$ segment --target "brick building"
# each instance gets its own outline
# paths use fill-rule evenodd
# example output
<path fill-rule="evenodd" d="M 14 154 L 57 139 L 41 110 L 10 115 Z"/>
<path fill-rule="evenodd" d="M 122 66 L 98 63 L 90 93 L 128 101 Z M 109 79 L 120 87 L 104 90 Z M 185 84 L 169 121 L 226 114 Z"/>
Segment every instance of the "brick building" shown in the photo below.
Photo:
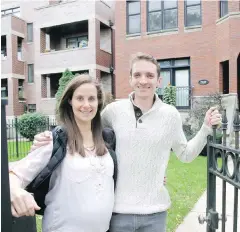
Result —
<path fill-rule="evenodd" d="M 161 95 L 165 85 L 170 84 L 177 86 L 177 104 L 179 108 L 188 108 L 192 106 L 189 100 L 189 93 L 194 96 L 202 96 L 214 92 L 219 92 L 225 94 L 233 104 L 240 95 L 240 3 L 238 0 L 224 1 L 208 1 L 200 0 L 192 1 L 174 0 L 168 1 L 147 0 L 143 1 L 117 1 L 115 7 L 115 19 L 116 35 L 115 39 L 116 49 L 115 55 L 116 59 L 116 98 L 126 98 L 131 90 L 128 83 L 129 71 L 129 61 L 132 54 L 140 51 L 151 54 L 159 61 L 161 69 L 162 83 L 159 93 Z M 202 80 L 207 80 L 209 83 L 205 85 L 198 84 Z"/>
<path fill-rule="evenodd" d="M 104 88 L 106 92 L 112 92 L 113 59 L 112 52 L 113 46 L 112 42 L 113 34 L 112 23 L 114 20 L 114 2 L 108 1 L 83 1 L 69 0 L 53 1 L 43 0 L 41 1 L 2 1 L 1 57 L 1 63 L 2 67 L 1 76 L 1 96 L 8 99 L 8 105 L 6 109 L 7 116 L 14 116 L 22 114 L 25 110 L 32 111 L 39 111 L 49 115 L 54 115 L 55 109 L 55 94 L 58 88 L 58 81 L 62 74 L 66 68 L 70 69 L 73 73 L 80 73 L 87 72 L 94 77 L 102 80 Z"/>

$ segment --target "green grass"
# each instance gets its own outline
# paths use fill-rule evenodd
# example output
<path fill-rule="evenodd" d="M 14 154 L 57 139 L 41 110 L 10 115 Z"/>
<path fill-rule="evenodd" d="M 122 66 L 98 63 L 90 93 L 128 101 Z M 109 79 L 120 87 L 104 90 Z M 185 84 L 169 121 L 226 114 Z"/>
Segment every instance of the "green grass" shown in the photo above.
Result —
<path fill-rule="evenodd" d="M 28 141 L 20 141 L 18 144 L 19 157 L 17 157 L 17 151 L 16 142 L 14 141 L 9 141 L 7 142 L 8 150 L 8 154 L 9 162 L 17 161 L 17 160 L 21 159 L 27 155 L 30 149 L 32 142 Z"/>
<path fill-rule="evenodd" d="M 169 163 L 167 171 L 167 187 L 169 191 L 172 202 L 172 206 L 168 212 L 167 232 L 174 232 L 178 225 L 182 222 L 184 218 L 193 207 L 206 188 L 207 168 L 207 158 L 200 156 L 196 158 L 193 162 L 189 164 L 185 164 L 178 160 L 174 154 L 172 154 Z M 37 231 L 41 232 L 41 217 L 37 215 Z"/>
<path fill-rule="evenodd" d="M 167 171 L 167 188 L 169 191 L 172 202 L 172 205 L 168 212 L 167 232 L 174 232 L 178 225 L 181 224 L 184 218 L 193 207 L 206 188 L 207 180 L 207 158 L 200 156 L 195 159 L 192 163 L 187 164 L 182 162 L 178 160 L 176 156 L 173 154 L 170 159 Z"/>

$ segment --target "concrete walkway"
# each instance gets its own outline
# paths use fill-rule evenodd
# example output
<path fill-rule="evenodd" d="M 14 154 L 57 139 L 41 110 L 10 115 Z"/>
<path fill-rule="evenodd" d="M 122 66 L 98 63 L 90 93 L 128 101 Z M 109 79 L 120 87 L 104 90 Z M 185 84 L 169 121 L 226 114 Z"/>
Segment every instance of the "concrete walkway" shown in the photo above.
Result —
<path fill-rule="evenodd" d="M 205 232 L 206 230 L 206 221 L 203 225 L 199 224 L 198 220 L 198 216 L 200 215 L 204 215 L 205 217 L 206 207 L 206 191 L 205 191 L 189 214 L 186 216 L 182 224 L 177 228 L 175 232 Z M 227 183 L 226 188 L 226 214 L 227 218 L 226 225 L 226 232 L 232 232 L 233 230 L 233 220 L 234 198 L 234 187 Z M 219 178 L 217 178 L 216 189 L 217 192 L 216 197 L 216 202 L 217 210 L 216 210 L 221 216 L 222 210 L 222 180 Z M 238 191 L 238 230 L 236 231 L 240 232 L 240 191 Z M 221 232 L 221 221 L 219 221 L 219 229 L 216 230 L 216 232 Z"/>

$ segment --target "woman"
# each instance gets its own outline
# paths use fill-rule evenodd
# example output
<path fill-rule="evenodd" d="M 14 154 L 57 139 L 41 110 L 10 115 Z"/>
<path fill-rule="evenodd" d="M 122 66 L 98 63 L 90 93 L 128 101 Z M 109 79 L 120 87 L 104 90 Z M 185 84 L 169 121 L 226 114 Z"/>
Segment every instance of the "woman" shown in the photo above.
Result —
<path fill-rule="evenodd" d="M 105 145 L 102 135 L 102 130 L 100 117 L 100 113 L 103 103 L 103 94 L 99 85 L 92 80 L 88 75 L 79 75 L 72 80 L 67 86 L 58 106 L 59 117 L 59 121 L 66 132 L 68 138 L 67 151 L 66 155 L 62 162 L 53 172 L 50 179 L 49 190 L 45 199 L 46 208 L 44 212 L 43 221 L 43 232 L 105 232 L 108 230 L 114 203 L 114 183 L 113 178 L 114 166 L 113 161 Z M 10 170 L 10 182 L 12 214 L 16 217 L 34 215 L 35 210 L 40 209 L 31 194 L 24 190 L 49 162 L 53 148 L 53 143 L 33 151 Z"/>

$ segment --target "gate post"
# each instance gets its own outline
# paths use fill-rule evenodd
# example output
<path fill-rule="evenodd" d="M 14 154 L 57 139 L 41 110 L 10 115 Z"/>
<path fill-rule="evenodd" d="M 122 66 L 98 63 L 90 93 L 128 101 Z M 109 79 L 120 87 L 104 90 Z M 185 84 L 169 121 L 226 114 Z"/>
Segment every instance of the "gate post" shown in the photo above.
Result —
<path fill-rule="evenodd" d="M 9 187 L 8 156 L 7 146 L 6 125 L 6 116 L 5 107 L 7 104 L 7 100 L 5 100 L 1 99 L 1 136 L 2 134 L 1 142 L 2 140 L 1 149 L 1 187 L 2 191 L 1 212 L 1 231 L 6 232 L 11 232 L 12 230 L 12 218 L 10 204 L 10 192 Z"/>
<path fill-rule="evenodd" d="M 9 179 L 8 155 L 7 145 L 6 126 L 6 118 L 5 107 L 7 103 L 7 101 L 2 99 L 1 102 L 1 126 L 2 124 L 1 131 L 2 136 L 1 157 L 1 174 L 2 178 L 1 185 L 2 190 L 1 205 L 1 231 L 6 232 L 37 232 L 36 227 L 36 218 L 34 217 L 26 217 L 16 218 L 12 217 L 11 210 L 10 196 Z"/>

